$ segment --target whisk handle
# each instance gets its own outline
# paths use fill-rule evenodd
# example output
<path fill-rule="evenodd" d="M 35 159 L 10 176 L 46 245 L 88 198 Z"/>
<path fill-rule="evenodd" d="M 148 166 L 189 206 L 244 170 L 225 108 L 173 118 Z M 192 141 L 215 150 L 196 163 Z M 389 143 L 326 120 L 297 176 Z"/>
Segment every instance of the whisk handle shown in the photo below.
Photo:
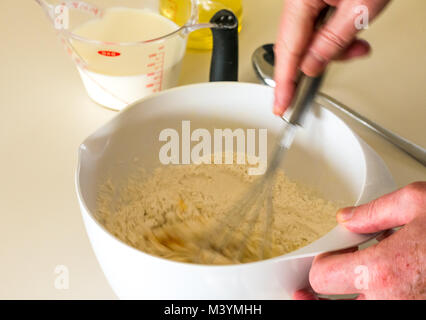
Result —
<path fill-rule="evenodd" d="M 302 125 L 304 116 L 310 108 L 321 85 L 323 77 L 322 73 L 319 77 L 310 77 L 302 75 L 297 85 L 295 96 L 293 100 L 292 107 L 292 112 L 288 120 L 288 122 L 294 125 Z"/>

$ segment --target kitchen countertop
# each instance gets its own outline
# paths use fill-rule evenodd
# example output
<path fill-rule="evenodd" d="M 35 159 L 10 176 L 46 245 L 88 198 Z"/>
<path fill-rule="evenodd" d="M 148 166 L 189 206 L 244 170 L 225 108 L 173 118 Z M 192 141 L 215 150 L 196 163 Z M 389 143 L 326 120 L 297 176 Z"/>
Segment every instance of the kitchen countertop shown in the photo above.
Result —
<path fill-rule="evenodd" d="M 97 262 L 85 232 L 74 189 L 74 173 L 77 162 L 77 148 L 84 138 L 114 116 L 115 112 L 100 107 L 88 98 L 77 71 L 57 39 L 53 28 L 35 1 L 2 0 L 0 4 L 0 30 L 2 42 L 0 53 L 2 68 L 0 75 L 0 147 L 1 151 L 0 182 L 0 299 L 67 299 L 71 298 L 90 299 L 109 299 L 115 297 Z M 426 148 L 426 22 L 424 16 L 426 1 L 420 0 L 393 1 L 385 13 L 362 35 L 372 43 L 373 52 L 370 57 L 347 63 L 332 64 L 322 90 L 370 119 Z M 259 45 L 274 41 L 282 5 L 282 0 L 255 1 L 245 0 L 243 29 L 240 35 L 240 81 L 257 82 L 250 61 L 251 54 Z M 418 180 L 426 180 L 426 169 L 378 136 L 342 115 L 343 119 L 383 157 L 399 187 Z M 180 84 L 208 81 L 210 52 L 188 52 L 184 60 Z M 66 266 L 69 273 L 69 288 L 64 290 L 54 288 L 58 275 L 55 271 L 56 266 Z"/>

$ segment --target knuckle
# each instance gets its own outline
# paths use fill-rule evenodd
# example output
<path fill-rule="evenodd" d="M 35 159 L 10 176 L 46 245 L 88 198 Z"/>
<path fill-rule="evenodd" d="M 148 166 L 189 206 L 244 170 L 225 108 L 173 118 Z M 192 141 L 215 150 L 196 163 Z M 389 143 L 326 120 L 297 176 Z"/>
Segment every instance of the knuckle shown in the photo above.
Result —
<path fill-rule="evenodd" d="M 300 3 L 301 4 L 303 8 L 305 8 L 311 12 L 314 13 L 318 12 L 319 8 L 320 10 L 323 4 L 322 1 L 313 0 L 315 1 L 309 0 L 301 0 Z"/>
<path fill-rule="evenodd" d="M 334 50 L 321 51 L 319 50 L 315 50 L 315 54 L 321 57 L 323 60 L 328 61 L 334 58 L 344 50 L 349 45 L 350 41 L 349 39 L 345 39 L 336 32 L 331 29 L 325 27 L 319 30 L 318 35 L 318 40 L 326 44 Z"/>
<path fill-rule="evenodd" d="M 379 244 L 366 249 L 366 253 L 368 257 L 368 265 L 370 270 L 370 276 L 371 286 L 376 289 L 387 288 L 392 287 L 395 283 L 395 273 L 393 269 L 392 263 L 387 263 L 387 256 L 383 250 L 383 246 Z"/>
<path fill-rule="evenodd" d="M 323 39 L 327 41 L 332 45 L 342 50 L 348 45 L 349 41 L 340 36 L 340 35 L 331 29 L 326 27 L 325 27 L 320 30 L 319 34 Z"/>
<path fill-rule="evenodd" d="M 391 273 L 390 264 L 386 262 L 388 259 L 387 251 L 383 247 L 381 242 L 377 244 L 369 247 L 358 251 L 354 253 L 354 259 L 358 265 L 362 265 L 367 267 L 368 273 L 369 290 L 374 290 L 380 287 L 381 279 L 383 275 L 386 280 Z"/>
<path fill-rule="evenodd" d="M 325 0 L 325 2 L 329 5 L 334 7 L 338 6 L 341 1 L 342 0 Z"/>
<path fill-rule="evenodd" d="M 426 206 L 426 182 L 415 182 L 408 185 L 402 189 L 402 192 L 403 200 L 416 206 L 421 208 L 425 208 Z"/>
<path fill-rule="evenodd" d="M 365 217 L 366 221 L 372 228 L 376 228 L 379 225 L 380 221 L 377 221 L 377 213 L 379 209 L 378 206 L 378 201 L 376 200 L 374 200 L 367 204 L 367 207 Z"/>
<path fill-rule="evenodd" d="M 322 286 L 321 274 L 318 269 L 313 265 L 309 273 L 309 282 L 312 288 L 315 292 L 321 292 Z"/>
<path fill-rule="evenodd" d="M 302 54 L 299 52 L 289 44 L 287 39 L 285 38 L 278 38 L 276 42 L 274 48 L 274 52 L 277 57 L 282 57 L 280 56 L 288 55 L 297 58 L 301 58 Z"/>
<path fill-rule="evenodd" d="M 324 271 L 322 260 L 322 255 L 318 255 L 320 256 L 315 257 L 310 270 L 309 273 L 309 282 L 312 288 L 315 292 L 321 292 L 323 285 L 324 280 L 325 282 Z"/>

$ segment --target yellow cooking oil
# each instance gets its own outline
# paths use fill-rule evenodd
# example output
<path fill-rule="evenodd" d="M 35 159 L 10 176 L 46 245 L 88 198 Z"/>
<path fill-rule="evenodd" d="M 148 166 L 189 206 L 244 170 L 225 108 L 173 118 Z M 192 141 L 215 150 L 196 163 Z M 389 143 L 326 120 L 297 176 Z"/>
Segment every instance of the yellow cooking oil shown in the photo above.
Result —
<path fill-rule="evenodd" d="M 206 23 L 212 18 L 214 14 L 220 10 L 225 9 L 231 10 L 236 16 L 239 22 L 238 31 L 241 30 L 243 14 L 242 4 L 242 0 L 194 0 L 198 5 L 198 23 Z M 160 10 L 161 14 L 181 26 L 187 22 L 190 16 L 191 0 L 160 0 Z M 188 47 L 194 49 L 201 49 L 208 50 L 212 48 L 212 37 L 210 29 L 205 28 L 190 33 L 188 40 Z"/>

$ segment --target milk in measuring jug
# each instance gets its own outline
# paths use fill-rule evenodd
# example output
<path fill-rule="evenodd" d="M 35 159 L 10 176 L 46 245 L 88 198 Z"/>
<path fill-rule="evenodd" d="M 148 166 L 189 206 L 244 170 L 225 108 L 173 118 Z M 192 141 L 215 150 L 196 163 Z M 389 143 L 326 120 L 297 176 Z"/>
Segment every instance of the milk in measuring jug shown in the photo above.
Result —
<path fill-rule="evenodd" d="M 93 19 L 79 26 L 72 31 L 77 37 L 72 37 L 70 44 L 77 62 L 78 69 L 90 97 L 96 102 L 107 107 L 119 110 L 131 103 L 147 95 L 177 85 L 181 61 L 185 51 L 186 37 L 178 32 L 161 40 L 145 42 L 147 40 L 156 39 L 174 32 L 179 28 L 175 23 L 164 17 L 148 10 L 124 8 L 110 8 L 105 10 L 100 18 Z M 97 41 L 93 42 L 78 39 L 78 37 Z"/>

